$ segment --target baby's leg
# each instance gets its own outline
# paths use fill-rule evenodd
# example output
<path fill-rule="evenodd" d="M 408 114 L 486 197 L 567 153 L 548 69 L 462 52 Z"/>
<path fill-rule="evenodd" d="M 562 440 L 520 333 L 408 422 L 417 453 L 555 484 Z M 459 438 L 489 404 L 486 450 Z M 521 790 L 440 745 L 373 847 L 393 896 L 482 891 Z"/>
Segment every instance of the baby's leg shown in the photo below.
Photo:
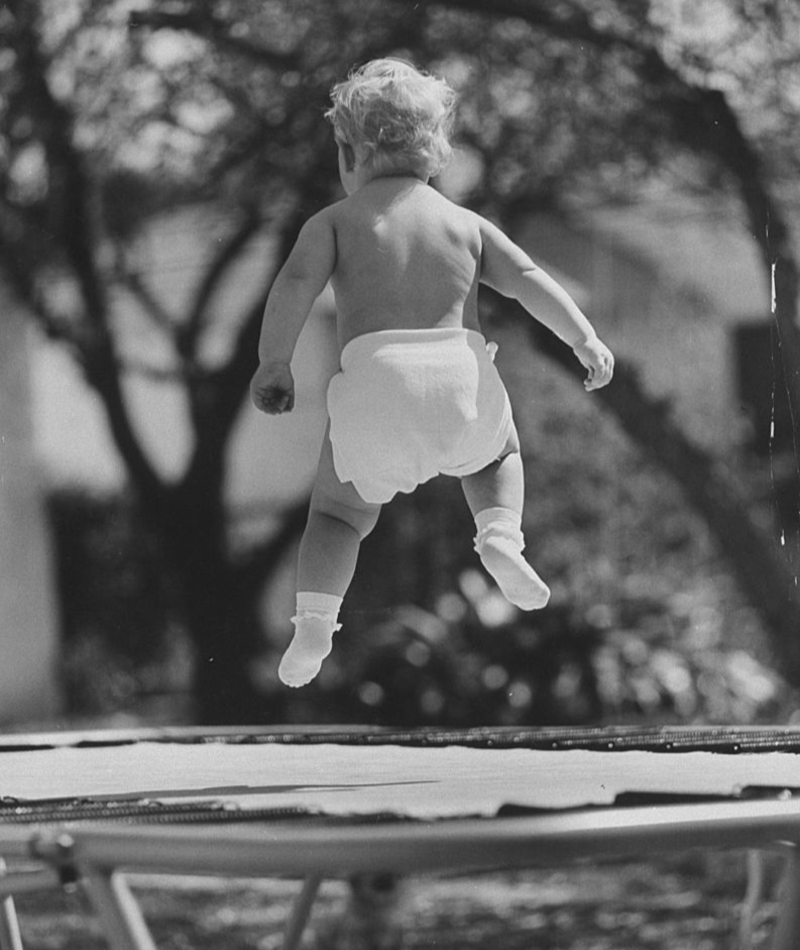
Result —
<path fill-rule="evenodd" d="M 476 523 L 477 532 L 475 547 L 484 566 L 495 580 L 508 601 L 524 610 L 540 609 L 547 604 L 550 594 L 548 587 L 523 557 L 524 540 L 521 529 L 521 516 L 524 499 L 524 476 L 517 433 L 513 430 L 503 453 L 499 459 L 478 472 L 462 478 L 463 489 Z"/>
<path fill-rule="evenodd" d="M 338 614 L 341 603 L 354 574 L 361 540 L 373 529 L 381 506 L 365 502 L 350 483 L 342 483 L 334 470 L 330 440 L 326 432 L 311 501 L 308 520 L 299 551 L 296 616 L 292 619 L 296 628 L 294 637 L 279 665 L 279 676 L 286 685 L 299 687 L 311 681 L 318 673 L 322 663 L 331 650 L 333 633 L 339 629 Z"/>

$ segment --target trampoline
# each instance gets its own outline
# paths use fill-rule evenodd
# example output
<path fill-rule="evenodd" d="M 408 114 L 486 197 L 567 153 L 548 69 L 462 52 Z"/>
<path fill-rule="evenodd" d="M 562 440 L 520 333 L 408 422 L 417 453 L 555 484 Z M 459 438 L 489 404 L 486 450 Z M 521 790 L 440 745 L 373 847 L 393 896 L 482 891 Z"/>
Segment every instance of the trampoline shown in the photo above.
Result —
<path fill-rule="evenodd" d="M 662 728 L 406 730 L 330 727 L 281 729 L 161 729 L 0 737 L 0 855 L 2 859 L 0 949 L 22 950 L 24 942 L 15 913 L 14 895 L 76 883 L 85 889 L 112 950 L 155 950 L 152 936 L 127 881 L 126 874 L 209 875 L 242 878 L 294 877 L 304 882 L 286 927 L 284 950 L 298 948 L 321 881 L 361 873 L 477 872 L 560 864 L 578 859 L 677 852 L 700 848 L 779 850 L 786 855 L 783 894 L 772 940 L 774 950 L 794 949 L 800 940 L 800 729 Z"/>

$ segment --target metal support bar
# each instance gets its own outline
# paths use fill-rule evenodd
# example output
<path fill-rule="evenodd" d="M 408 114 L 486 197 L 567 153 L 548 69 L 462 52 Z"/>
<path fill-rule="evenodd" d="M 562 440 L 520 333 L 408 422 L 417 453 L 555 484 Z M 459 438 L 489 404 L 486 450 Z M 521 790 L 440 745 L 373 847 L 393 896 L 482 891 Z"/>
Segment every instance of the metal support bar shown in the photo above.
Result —
<path fill-rule="evenodd" d="M 83 868 L 82 878 L 90 900 L 100 919 L 101 924 L 110 946 L 116 950 L 157 950 L 136 898 L 132 894 L 123 875 L 119 872 L 97 867 Z"/>
<path fill-rule="evenodd" d="M 0 873 L 0 899 L 9 898 L 14 895 L 60 888 L 62 882 L 58 872 L 49 867 L 41 867 L 4 873 Z"/>
<path fill-rule="evenodd" d="M 128 870 L 149 873 L 207 873 L 238 876 L 270 876 L 275 874 L 306 877 L 310 871 L 326 878 L 352 873 L 391 872 L 404 875 L 458 867 L 462 871 L 522 867 L 581 858 L 664 852 L 712 847 L 762 848 L 779 841 L 800 841 L 800 801 L 757 802 L 557 813 L 492 821 L 461 819 L 438 822 L 393 823 L 349 826 L 295 827 L 276 825 L 197 828 L 176 826 L 88 827 L 73 831 L 80 862 L 104 867 L 125 866 Z"/>
<path fill-rule="evenodd" d="M 0 905 L 0 950 L 24 950 L 15 906 L 13 898 L 7 896 Z"/>
<path fill-rule="evenodd" d="M 797 848 L 793 848 L 786 860 L 786 865 L 780 891 L 780 904 L 772 941 L 772 950 L 796 950 L 800 943 L 800 855 Z"/>
<path fill-rule="evenodd" d="M 304 880 L 303 886 L 293 906 L 285 928 L 282 950 L 296 950 L 299 946 L 322 880 L 321 876 L 311 875 Z"/>
<path fill-rule="evenodd" d="M 419 874 L 452 867 L 465 871 L 527 867 L 581 858 L 665 852 L 711 847 L 764 849 L 781 843 L 800 844 L 800 802 L 794 800 L 754 801 L 581 811 L 505 818 L 498 820 L 455 819 L 447 821 L 312 826 L 276 823 L 252 826 L 139 826 L 93 825 L 36 836 L 25 844 L 12 834 L 8 840 L 10 849 L 53 866 L 63 880 L 82 879 L 113 950 L 156 950 L 138 904 L 117 868 L 139 873 L 206 874 L 240 877 L 298 876 L 306 880 L 285 928 L 284 950 L 298 949 L 321 879 L 355 873 Z M 786 874 L 782 909 L 776 926 L 773 950 L 795 950 L 800 944 L 800 862 L 793 847 Z"/>
<path fill-rule="evenodd" d="M 0 903 L 0 950 L 24 950 L 14 901 L 11 896 L 5 896 Z M 7 876 L 7 866 L 5 860 L 0 856 L 0 881 Z"/>

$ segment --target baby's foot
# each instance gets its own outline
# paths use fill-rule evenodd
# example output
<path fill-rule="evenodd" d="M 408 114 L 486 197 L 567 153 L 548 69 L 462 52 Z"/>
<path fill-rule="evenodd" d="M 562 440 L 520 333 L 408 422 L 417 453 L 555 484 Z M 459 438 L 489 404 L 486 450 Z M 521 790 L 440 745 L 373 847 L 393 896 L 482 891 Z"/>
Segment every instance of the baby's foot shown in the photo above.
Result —
<path fill-rule="evenodd" d="M 325 619 L 312 616 L 298 618 L 296 632 L 279 665 L 278 676 L 284 684 L 291 687 L 301 687 L 313 680 L 320 671 L 322 663 L 331 651 L 333 634 L 338 626 Z"/>
<path fill-rule="evenodd" d="M 483 565 L 495 580 L 506 599 L 514 605 L 523 610 L 540 609 L 547 605 L 550 595 L 549 588 L 523 557 L 519 543 L 513 539 L 500 534 L 493 534 L 481 540 L 479 554 Z"/>

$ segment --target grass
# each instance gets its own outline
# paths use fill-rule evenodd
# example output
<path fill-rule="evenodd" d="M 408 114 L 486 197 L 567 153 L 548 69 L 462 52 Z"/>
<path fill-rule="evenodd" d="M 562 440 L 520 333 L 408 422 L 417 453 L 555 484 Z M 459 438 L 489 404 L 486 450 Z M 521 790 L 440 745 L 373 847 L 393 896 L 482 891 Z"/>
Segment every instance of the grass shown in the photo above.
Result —
<path fill-rule="evenodd" d="M 323 882 L 303 946 L 320 950 L 414 950 L 432 947 L 443 950 L 477 947 L 507 950 L 729 950 L 738 945 L 738 930 L 746 887 L 745 856 L 740 852 L 693 854 L 650 862 L 577 863 L 569 866 L 522 872 L 414 879 L 402 882 L 387 901 L 383 891 L 354 902 L 352 889 L 343 881 Z M 233 881 L 220 879 L 136 877 L 131 881 L 160 950 L 279 950 L 286 917 L 300 885 L 292 881 Z M 19 897 L 17 905 L 26 950 L 99 950 L 106 945 L 82 891 Z M 759 907 L 752 946 L 756 950 L 768 944 L 775 907 L 772 894 Z M 385 926 L 373 926 L 378 917 Z"/>

